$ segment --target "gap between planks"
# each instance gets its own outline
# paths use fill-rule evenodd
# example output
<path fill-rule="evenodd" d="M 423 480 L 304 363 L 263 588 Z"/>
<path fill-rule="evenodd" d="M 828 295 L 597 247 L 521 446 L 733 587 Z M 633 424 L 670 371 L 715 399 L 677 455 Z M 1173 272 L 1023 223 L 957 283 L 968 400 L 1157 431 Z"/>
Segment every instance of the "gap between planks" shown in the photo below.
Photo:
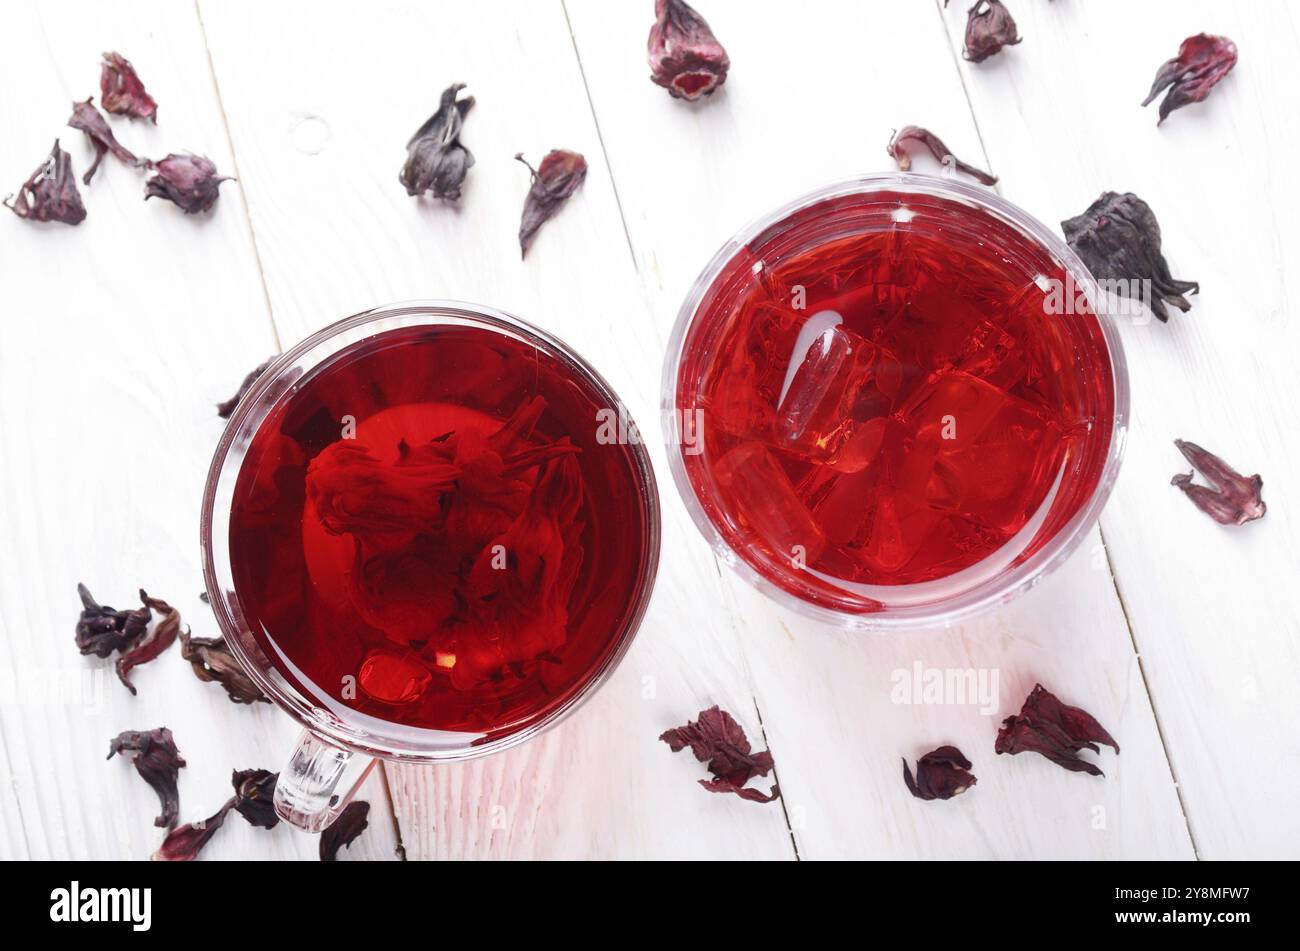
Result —
<path fill-rule="evenodd" d="M 1195 859 L 1201 861 L 1200 851 L 1188 814 L 1181 785 L 1156 702 L 1152 693 L 1134 628 L 1102 527 L 1098 520 L 1098 528 L 1109 577 L 1124 619 L 1144 689 L 1161 744 Z M 957 43 L 944 16 L 945 0 L 935 0 L 935 6 L 949 49 L 984 159 L 984 167 L 991 173 L 995 172 L 960 62 Z"/>
<path fill-rule="evenodd" d="M 559 0 L 573 49 L 576 63 L 587 99 L 590 112 L 606 167 L 609 173 L 616 205 L 627 243 L 635 274 L 640 278 L 640 270 L 626 215 L 617 184 L 617 177 L 605 141 L 601 125 L 582 60 L 581 53 L 568 10 L 566 0 Z M 738 637 L 741 654 L 745 661 L 745 676 L 750 685 L 750 699 L 753 704 L 764 746 L 770 750 L 772 746 L 768 740 L 757 696 L 753 690 L 753 679 L 743 641 Z M 783 819 L 790 839 L 794 860 L 801 860 L 796 836 L 783 795 L 780 799 Z M 734 575 L 723 571 L 716 553 L 711 550 L 710 554 L 719 577 L 726 585 L 737 580 Z M 739 630 L 736 624 L 737 610 L 733 602 L 729 607 L 732 633 L 738 636 Z M 775 765 L 773 771 L 773 780 L 779 790 L 779 777 Z M 638 285 L 644 291 L 644 286 L 638 279 Z M 653 301 L 647 301 L 647 306 L 652 306 Z"/>
<path fill-rule="evenodd" d="M 991 174 L 995 174 L 964 74 L 960 66 L 959 56 L 944 15 L 947 0 L 935 0 L 935 7 L 943 34 L 953 62 L 953 66 L 965 99 L 970 117 L 976 131 L 979 144 L 984 160 L 984 167 Z"/>
<path fill-rule="evenodd" d="M 284 348 L 275 319 L 274 312 L 260 249 L 240 171 L 236 146 L 231 132 L 202 14 L 200 0 L 194 0 L 194 9 L 204 44 L 207 61 L 224 133 L 230 150 L 245 223 L 257 266 L 259 279 L 277 353 L 282 353 Z M 397 815 L 391 784 L 385 761 L 380 760 L 379 765 L 385 803 L 396 841 L 396 854 L 401 861 L 407 861 L 400 821 Z"/>
<path fill-rule="evenodd" d="M 1104 531 L 1099 521 L 1098 529 L 1106 559 L 1106 564 L 1130 637 L 1138 667 L 1170 773 L 1195 859 L 1200 862 L 1201 854 L 1185 803 L 1183 792 L 1173 760 L 1173 756 L 1167 741 L 1160 713 L 1151 690 L 1141 653 L 1125 599 L 1110 554 Z"/>
<path fill-rule="evenodd" d="M 591 115 L 606 167 L 609 171 L 613 193 L 634 270 L 639 277 L 639 265 L 636 256 L 621 198 L 599 120 L 595 108 L 582 59 L 565 0 L 560 0 L 560 4 L 565 20 L 566 28 L 570 38 L 580 76 L 587 99 Z"/>
<path fill-rule="evenodd" d="M 231 133 L 201 9 L 200 0 L 194 0 L 194 9 L 203 41 L 205 53 L 224 133 L 227 140 L 233 164 L 234 178 L 239 195 L 245 223 L 257 266 L 259 279 L 277 353 L 282 353 L 284 349 L 276 323 L 259 245 L 240 171 L 236 147 Z"/>
<path fill-rule="evenodd" d="M 790 818 L 784 795 L 780 795 L 779 799 L 783 815 L 790 838 L 795 860 L 801 861 L 798 844 Z M 770 750 L 772 745 L 768 739 L 761 711 L 756 697 L 752 697 L 764 747 Z M 780 791 L 779 771 L 775 764 L 775 758 L 773 758 L 772 774 L 774 786 Z"/>

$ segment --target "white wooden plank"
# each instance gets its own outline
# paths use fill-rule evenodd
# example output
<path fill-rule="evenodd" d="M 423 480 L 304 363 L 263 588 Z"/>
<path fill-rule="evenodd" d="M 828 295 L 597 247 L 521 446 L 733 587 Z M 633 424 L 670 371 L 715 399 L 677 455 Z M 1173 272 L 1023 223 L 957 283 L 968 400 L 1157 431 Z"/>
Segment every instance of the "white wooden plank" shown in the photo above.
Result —
<path fill-rule="evenodd" d="M 181 772 L 182 821 L 207 817 L 228 795 L 231 768 L 281 766 L 296 730 L 271 707 L 235 707 L 217 686 L 197 682 L 176 649 L 133 674 L 140 695 L 128 696 L 105 661 L 78 657 L 73 642 L 78 580 L 107 602 L 123 607 L 140 584 L 176 605 L 197 634 L 215 634 L 213 615 L 198 599 L 201 581 L 197 535 L 201 489 L 221 424 L 212 407 L 275 345 L 238 188 L 228 184 L 212 217 L 191 220 L 170 204 L 143 201 L 143 177 L 109 158 L 84 194 L 89 216 L 81 226 L 33 225 L 4 212 L 0 217 L 0 509 L 7 567 L 0 575 L 0 734 L 3 738 L 2 853 L 37 858 L 146 858 L 160 843 L 156 798 L 125 760 L 105 762 L 110 738 L 122 730 L 170 726 L 189 765 Z M 10 35 L 23 37 L 0 62 L 0 84 L 23 93 L 0 101 L 0 122 L 6 130 L 0 177 L 11 188 L 26 178 L 59 135 L 81 173 L 90 151 L 80 133 L 62 127 L 74 101 L 98 92 L 99 53 L 117 48 L 134 61 L 160 106 L 158 127 L 113 121 L 123 143 L 145 155 L 190 149 L 209 155 L 225 171 L 232 163 L 195 10 L 167 2 L 104 4 L 77 2 L 51 7 L 24 3 L 6 14 Z M 204 855 L 314 858 L 317 842 L 283 827 L 267 833 L 233 820 Z M 353 850 L 376 857 L 393 853 L 393 825 L 380 798 L 372 828 Z"/>
<path fill-rule="evenodd" d="M 6 743 L 4 730 L 0 728 L 0 859 L 10 860 L 31 858 L 18 789 L 18 779 L 13 767 L 13 759 Z M 0 636 L 7 644 L 8 638 L 3 616 L 0 614 Z"/>
<path fill-rule="evenodd" d="M 803 856 L 845 858 L 1192 858 L 1192 850 L 1136 658 L 1112 640 L 1103 653 L 1089 643 L 1125 626 L 1096 532 L 1082 550 L 1038 589 L 997 612 L 954 629 L 879 636 L 833 630 L 784 612 L 773 619 L 747 607 L 761 595 L 736 587 L 740 615 L 753 618 L 745 632 L 768 736 L 777 755 L 782 788 Z M 996 756 L 992 745 L 1001 719 L 1015 712 L 1038 681 L 1066 701 L 1092 711 L 1121 744 L 1120 757 L 1106 751 L 1098 760 L 1104 779 L 1064 771 L 1039 756 Z M 950 742 L 972 759 L 977 788 L 949 804 L 913 800 L 902 783 L 900 757 L 911 759 Z M 931 703 L 899 686 L 916 682 L 918 664 L 923 675 L 935 670 L 976 678 L 973 694 L 951 692 Z"/>
<path fill-rule="evenodd" d="M 1188 834 L 1105 559 L 1085 549 L 1052 580 L 1005 611 L 951 631 L 878 638 L 844 633 L 779 610 L 728 574 L 723 586 L 733 604 L 802 857 L 857 856 L 1191 856 Z M 665 335 L 691 282 L 724 238 L 760 213 L 823 183 L 892 166 L 884 151 L 892 129 L 911 123 L 930 127 L 963 157 L 979 160 L 979 138 L 933 6 L 916 4 L 808 2 L 793 16 L 787 4 L 719 1 L 698 4 L 732 57 L 731 78 L 711 100 L 692 107 L 673 100 L 647 80 L 643 52 L 651 16 L 638 5 L 567 0 L 567 6 L 655 323 Z M 1087 707 L 1116 731 L 1125 753 L 1105 765 L 1107 781 L 1063 773 L 1043 760 L 992 756 L 996 719 L 963 705 L 903 706 L 891 703 L 891 673 L 919 662 L 928 668 L 999 672 L 1000 717 L 1015 711 L 1037 678 L 1068 701 Z M 956 804 L 920 803 L 906 795 L 898 761 L 952 740 L 975 760 L 980 786 Z"/>
<path fill-rule="evenodd" d="M 1300 336 L 1289 295 L 1300 276 L 1300 240 L 1291 224 L 1300 208 L 1300 189 L 1292 167 L 1300 136 L 1287 95 L 1300 84 L 1300 50 L 1294 5 L 1278 2 L 1227 5 L 1209 2 L 1150 5 L 1101 0 L 1089 3 L 1013 4 L 1025 42 L 981 65 L 962 64 L 965 82 L 1005 194 L 1053 223 L 1080 212 L 1104 190 L 1133 191 L 1150 203 L 1162 226 L 1165 252 L 1176 276 L 1202 282 L 1191 313 L 1123 328 L 1133 383 L 1133 417 L 1123 473 L 1102 523 L 1199 852 L 1207 858 L 1300 856 L 1300 818 L 1282 793 L 1300 781 L 1300 746 L 1296 744 L 1294 672 L 1300 662 L 1296 499 L 1300 498 L 1300 455 L 1293 437 L 1300 386 L 1293 367 Z M 1238 529 L 1223 529 L 1195 510 L 1168 481 L 1187 467 L 1171 443 L 1176 436 L 1197 441 L 1248 473 L 1262 472 L 1269 512 L 1263 521 Z M 1182 38 L 1201 31 L 1228 35 L 1240 48 L 1240 63 L 1204 102 L 1175 112 L 1157 129 L 1156 106 L 1139 108 L 1159 64 L 1176 53 Z M 963 14 L 954 7 L 945 16 L 954 44 L 960 43 Z"/>
<path fill-rule="evenodd" d="M 662 336 L 644 307 L 562 8 L 556 3 L 326 5 L 203 3 L 201 9 L 258 240 L 276 323 L 286 343 L 352 311 L 403 298 L 447 297 L 491 303 L 560 335 L 605 374 L 647 432 L 654 433 Z M 591 704 L 544 739 L 480 763 L 440 768 L 388 767 L 407 853 L 411 858 L 541 856 L 587 857 L 699 855 L 789 858 L 793 853 L 781 808 L 727 802 L 696 787 L 699 765 L 655 742 L 658 734 L 715 701 L 743 713 L 752 708 L 751 691 L 710 555 L 670 493 L 665 493 L 665 541 L 656 597 L 630 656 Z M 479 102 L 467 120 L 463 140 L 476 157 L 460 209 L 414 201 L 396 181 L 407 138 L 433 109 L 440 91 L 453 81 L 465 82 Z M 592 165 L 586 184 L 557 218 L 544 227 L 526 262 L 520 262 L 516 236 L 528 175 L 512 156 L 520 151 L 535 159 L 556 146 L 581 151 Z M 659 446 L 652 447 L 662 486 L 668 484 Z M 294 36 L 293 56 L 284 56 L 283 37 Z"/>

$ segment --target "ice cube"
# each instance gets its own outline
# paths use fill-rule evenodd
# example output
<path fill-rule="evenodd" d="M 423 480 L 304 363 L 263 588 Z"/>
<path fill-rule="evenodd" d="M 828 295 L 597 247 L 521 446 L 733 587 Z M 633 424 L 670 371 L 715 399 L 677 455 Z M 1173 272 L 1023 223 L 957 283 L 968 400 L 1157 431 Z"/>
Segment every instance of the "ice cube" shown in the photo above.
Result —
<path fill-rule="evenodd" d="M 873 495 L 878 479 L 877 470 L 866 470 L 861 472 L 846 474 L 831 474 L 833 484 L 820 497 L 814 509 L 814 514 L 824 529 L 828 542 L 839 547 L 854 547 L 862 544 L 868 531 L 873 503 Z"/>
<path fill-rule="evenodd" d="M 952 471 L 966 476 L 964 481 L 947 486 L 943 501 L 946 507 L 1004 533 L 1015 533 L 1039 505 L 1043 488 L 1050 484 L 1055 459 L 1059 459 L 1061 443 L 1057 429 L 1036 410 L 1017 401 L 1007 405 L 969 446 L 946 453 L 945 460 Z M 939 503 L 938 493 L 931 493 L 932 502 Z"/>
<path fill-rule="evenodd" d="M 774 449 L 813 463 L 856 472 L 869 465 L 879 432 L 858 432 L 862 424 L 888 414 L 892 401 L 877 385 L 877 366 L 887 355 L 872 343 L 845 328 L 838 313 L 826 309 L 810 315 L 765 302 L 753 308 L 747 337 L 722 345 L 731 352 L 718 376 L 726 382 L 712 388 L 706 408 L 709 424 L 734 437 L 762 440 Z M 891 359 L 884 386 L 897 388 L 897 362 Z"/>
<path fill-rule="evenodd" d="M 886 356 L 880 348 L 843 327 L 839 313 L 822 310 L 808 318 L 795 340 L 785 375 L 776 416 L 776 447 L 796 454 L 808 460 L 844 472 L 858 472 L 871 465 L 882 438 L 884 418 L 892 401 L 877 385 L 877 368 Z M 888 374 L 885 385 L 895 385 L 895 378 Z"/>
<path fill-rule="evenodd" d="M 824 528 L 828 540 L 840 552 L 867 569 L 867 576 L 894 573 L 908 563 L 944 516 L 928 505 L 923 492 L 938 451 L 937 438 L 918 442 L 904 423 L 892 419 L 875 421 L 870 427 L 877 437 L 872 466 L 858 472 L 834 475 L 834 484 L 823 491 L 814 513 Z M 823 561 L 828 566 L 835 560 L 829 551 Z M 850 576 L 862 580 L 855 571 Z"/>
<path fill-rule="evenodd" d="M 909 458 L 901 483 L 923 487 L 923 499 L 937 511 L 967 516 L 1000 532 L 1013 532 L 1023 523 L 1039 500 L 1031 497 L 1034 487 L 1046 484 L 1043 471 L 1059 444 L 1058 432 L 1042 410 L 996 386 L 962 371 L 948 371 L 915 397 L 905 409 L 917 450 Z"/>
<path fill-rule="evenodd" d="M 855 357 L 853 341 L 841 327 L 842 317 L 834 311 L 824 310 L 811 316 L 800 329 L 795 340 L 782 387 L 777 414 L 777 430 L 780 437 L 789 442 L 796 442 L 802 438 L 821 408 L 835 400 L 834 388 L 843 382 L 840 377 L 846 363 Z"/>
<path fill-rule="evenodd" d="M 879 491 L 873 501 L 874 510 L 870 532 L 861 551 L 869 564 L 881 572 L 890 573 L 897 572 L 910 562 L 941 521 L 942 516 L 924 501 L 905 491 Z"/>
<path fill-rule="evenodd" d="M 963 344 L 956 365 L 958 369 L 1001 388 L 1008 388 L 1027 379 L 1029 371 L 1027 358 L 1016 337 L 1009 333 L 1004 322 L 985 320 L 977 325 Z"/>
<path fill-rule="evenodd" d="M 711 373 L 717 380 L 716 385 L 701 386 L 701 392 L 709 394 L 701 406 L 708 413 L 708 425 L 739 438 L 772 438 L 783 379 L 792 348 L 803 317 L 783 305 L 761 302 L 744 309 L 735 319 L 736 332 L 721 341 L 719 356 Z"/>
<path fill-rule="evenodd" d="M 938 372 L 904 404 L 900 413 L 918 433 L 935 427 L 945 441 L 954 442 L 973 439 L 983 430 L 1010 397 L 1005 391 L 965 372 L 952 370 Z"/>
<path fill-rule="evenodd" d="M 805 505 L 796 493 L 786 473 L 771 452 L 760 442 L 751 440 L 740 444 L 724 455 L 713 468 L 721 492 L 732 500 L 739 516 L 768 549 L 784 557 L 801 558 L 807 563 L 817 560 L 825 545 L 825 537 Z"/>

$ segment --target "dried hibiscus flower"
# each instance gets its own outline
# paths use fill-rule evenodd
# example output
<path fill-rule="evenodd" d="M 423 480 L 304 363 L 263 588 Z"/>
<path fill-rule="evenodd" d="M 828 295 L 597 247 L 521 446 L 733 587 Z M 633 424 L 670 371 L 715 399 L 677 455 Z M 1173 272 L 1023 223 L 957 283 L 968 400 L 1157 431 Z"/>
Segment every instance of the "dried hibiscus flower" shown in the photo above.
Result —
<path fill-rule="evenodd" d="M 104 110 L 111 114 L 125 115 L 134 118 L 148 119 L 156 124 L 157 103 L 146 91 L 132 64 L 117 52 L 103 53 L 100 82 L 101 100 Z"/>
<path fill-rule="evenodd" d="M 227 645 L 224 637 L 211 638 L 191 637 L 187 631 L 180 634 L 182 658 L 190 663 L 196 676 L 204 682 L 219 682 L 226 691 L 232 702 L 249 704 L 269 701 L 240 665 Z"/>
<path fill-rule="evenodd" d="M 915 781 L 905 758 L 903 761 L 903 778 L 908 789 L 914 797 L 924 800 L 947 800 L 966 791 L 978 781 L 969 771 L 972 765 L 955 746 L 943 746 L 921 757 L 918 762 Z"/>
<path fill-rule="evenodd" d="M 531 186 L 525 201 L 519 233 L 521 256 L 525 256 L 540 227 L 560 210 L 585 179 L 589 166 L 581 154 L 565 150 L 552 150 L 543 160 L 538 169 L 533 169 L 520 153 L 514 157 L 527 167 L 531 174 Z"/>
<path fill-rule="evenodd" d="M 173 828 L 178 818 L 179 798 L 177 783 L 179 769 L 186 765 L 177 748 L 170 729 L 164 727 L 148 731 L 125 731 L 111 741 L 108 759 L 125 752 L 134 753 L 132 760 L 137 772 L 159 796 L 162 811 L 155 821 L 155 826 Z"/>
<path fill-rule="evenodd" d="M 1215 455 L 1193 443 L 1179 439 L 1174 443 L 1190 463 L 1211 483 L 1212 487 L 1193 484 L 1193 473 L 1176 474 L 1170 483 L 1180 488 L 1199 509 L 1221 524 L 1238 525 L 1264 516 L 1267 508 L 1261 497 L 1262 479 L 1260 475 L 1243 476 Z"/>
<path fill-rule="evenodd" d="M 767 795 L 759 789 L 746 788 L 746 782 L 757 776 L 765 776 L 775 768 L 770 750 L 751 754 L 751 746 L 744 731 L 732 716 L 716 705 L 699 713 L 697 720 L 665 732 L 658 737 L 675 753 L 689 746 L 699 762 L 706 762 L 713 779 L 699 781 L 700 785 L 714 793 L 733 793 L 749 801 L 770 802 L 779 797 L 779 788 L 775 784 Z"/>
<path fill-rule="evenodd" d="M 272 804 L 273 792 L 278 775 L 265 770 L 253 769 L 232 772 L 232 783 L 235 793 L 214 815 L 197 823 L 180 826 L 170 833 L 153 856 L 153 860 L 172 861 L 192 861 L 222 825 L 232 810 L 238 811 L 252 825 L 267 829 L 273 828 L 279 821 Z"/>
<path fill-rule="evenodd" d="M 146 183 L 146 200 L 155 196 L 173 202 L 187 214 L 194 214 L 210 210 L 215 204 L 219 196 L 219 185 L 231 177 L 219 175 L 213 162 L 208 158 L 190 153 L 184 154 L 173 153 L 158 161 L 148 164 L 155 174 Z"/>
<path fill-rule="evenodd" d="M 548 404 L 540 396 L 523 401 L 506 422 L 470 423 L 414 447 L 400 440 L 394 453 L 376 453 L 352 440 L 338 440 L 314 457 L 307 470 L 307 496 L 323 531 L 350 544 L 353 565 L 345 580 L 345 594 L 360 617 L 392 642 L 391 648 L 370 655 L 359 671 L 358 684 L 370 697 L 385 703 L 407 702 L 420 683 L 433 675 L 445 676 L 453 690 L 471 690 L 483 684 L 522 681 L 540 674 L 568 639 L 568 605 L 583 564 L 583 478 L 576 457 L 581 450 L 568 439 L 547 439 L 536 427 Z M 509 571 L 499 570 L 497 552 L 509 552 Z"/>
<path fill-rule="evenodd" d="M 1120 294 L 1146 302 L 1154 314 L 1164 323 L 1168 320 L 1167 304 L 1172 304 L 1185 313 L 1191 306 L 1183 294 L 1199 292 L 1198 282 L 1176 280 L 1161 252 L 1161 233 L 1159 225 L 1149 205 L 1132 193 L 1119 194 L 1107 191 L 1092 203 L 1084 213 L 1061 223 L 1067 242 L 1097 279 L 1104 281 Z"/>
<path fill-rule="evenodd" d="M 469 169 L 474 163 L 474 157 L 460 141 L 463 122 L 475 101 L 473 97 L 457 98 L 465 83 L 454 83 L 442 92 L 438 109 L 415 133 L 407 143 L 408 156 L 399 177 L 409 196 L 418 196 L 428 191 L 436 198 L 452 201 L 458 200 Z"/>
<path fill-rule="evenodd" d="M 239 402 L 275 358 L 271 357 L 247 374 L 236 393 L 227 400 L 217 404 L 217 413 L 220 418 L 229 419 Z"/>
<path fill-rule="evenodd" d="M 336 861 L 338 851 L 349 846 L 368 826 L 369 803 L 362 801 L 353 801 L 348 804 L 334 821 L 320 835 L 320 861 Z"/>
<path fill-rule="evenodd" d="M 60 148 L 57 138 L 50 154 L 42 164 L 20 188 L 12 203 L 9 195 L 3 203 L 21 218 L 43 222 L 56 221 L 77 226 L 87 215 L 73 176 L 70 156 Z"/>
<path fill-rule="evenodd" d="M 656 0 L 655 10 L 656 20 L 650 31 L 648 41 L 648 57 L 652 81 L 668 90 L 673 97 L 694 101 L 711 94 L 725 82 L 730 64 L 729 57 L 702 16 L 682 0 Z"/>
<path fill-rule="evenodd" d="M 227 815 L 237 802 L 233 797 L 225 803 L 217 813 L 207 819 L 192 824 L 188 823 L 173 829 L 167 836 L 152 857 L 156 861 L 192 861 L 223 824 Z"/>
<path fill-rule="evenodd" d="M 1158 125 L 1173 111 L 1191 103 L 1203 101 L 1212 89 L 1237 63 L 1237 49 L 1235 43 L 1226 37 L 1209 35 L 1203 33 L 1186 38 L 1180 46 L 1177 57 L 1169 60 L 1160 67 L 1150 90 L 1142 105 L 1149 105 L 1163 89 L 1170 88 L 1160 103 Z"/>
<path fill-rule="evenodd" d="M 115 652 L 124 652 L 145 636 L 152 614 L 146 602 L 142 607 L 129 611 L 120 611 L 97 602 L 84 584 L 78 584 L 78 591 L 83 607 L 76 626 L 76 644 L 81 654 L 106 658 Z"/>
<path fill-rule="evenodd" d="M 544 664 L 554 663 L 567 638 L 569 623 L 568 604 L 582 566 L 585 551 L 580 541 L 584 530 L 582 474 L 567 438 L 537 450 L 538 454 L 555 453 L 540 469 L 523 510 L 480 552 L 460 587 L 466 599 L 467 636 L 445 635 L 446 649 L 458 657 L 450 679 L 455 689 L 469 689 L 481 683 L 533 677 Z M 512 571 L 503 571 L 493 568 L 493 549 L 510 552 Z"/>
<path fill-rule="evenodd" d="M 926 148 L 936 160 L 947 165 L 949 160 L 956 169 L 975 178 L 983 184 L 991 186 L 997 182 L 997 177 L 958 159 L 938 137 L 928 130 L 917 126 L 907 126 L 895 132 L 887 146 L 887 154 L 896 160 L 899 168 L 904 171 L 910 170 L 912 163 L 909 149 L 916 145 Z"/>
<path fill-rule="evenodd" d="M 1015 22 L 1008 10 L 999 0 L 979 0 L 969 9 L 964 41 L 964 57 L 971 62 L 979 63 L 997 53 L 1006 45 L 1014 45 L 1021 42 Z"/>
<path fill-rule="evenodd" d="M 235 809 L 252 825 L 270 830 L 280 822 L 274 806 L 274 792 L 279 774 L 261 769 L 251 769 L 232 772 L 232 784 L 236 793 Z"/>
<path fill-rule="evenodd" d="M 121 161 L 133 167 L 139 167 L 147 164 L 119 143 L 104 117 L 94 105 L 92 97 L 83 102 L 75 103 L 73 113 L 66 125 L 84 132 L 94 148 L 95 158 L 83 178 L 83 183 L 88 185 L 105 155 L 110 152 Z"/>
<path fill-rule="evenodd" d="M 120 680 L 134 696 L 137 692 L 129 678 L 130 669 L 153 660 L 159 656 L 176 640 L 181 624 L 181 618 L 179 612 L 163 600 L 149 597 L 142 589 L 139 594 L 146 608 L 160 612 L 163 616 L 148 634 L 130 644 L 116 661 L 116 670 Z"/>
<path fill-rule="evenodd" d="M 115 652 L 119 653 L 116 668 L 120 681 L 135 695 L 136 691 L 129 678 L 130 670 L 161 655 L 175 640 L 181 624 L 180 614 L 163 600 L 149 597 L 142 589 L 139 593 L 143 606 L 131 611 L 119 611 L 96 602 L 84 584 L 78 584 L 78 591 L 83 607 L 76 628 L 76 643 L 81 654 L 106 658 Z M 164 616 L 150 631 L 151 609 L 161 611 Z"/>
<path fill-rule="evenodd" d="M 1120 747 L 1106 730 L 1087 712 L 1064 704 L 1037 683 L 1018 715 L 1006 718 L 997 734 L 994 750 L 999 754 L 1016 754 L 1027 751 L 1039 753 L 1058 765 L 1070 771 L 1083 771 L 1095 776 L 1104 775 L 1101 769 L 1076 755 L 1084 748 L 1099 753 L 1098 743 L 1112 746 L 1118 755 Z"/>

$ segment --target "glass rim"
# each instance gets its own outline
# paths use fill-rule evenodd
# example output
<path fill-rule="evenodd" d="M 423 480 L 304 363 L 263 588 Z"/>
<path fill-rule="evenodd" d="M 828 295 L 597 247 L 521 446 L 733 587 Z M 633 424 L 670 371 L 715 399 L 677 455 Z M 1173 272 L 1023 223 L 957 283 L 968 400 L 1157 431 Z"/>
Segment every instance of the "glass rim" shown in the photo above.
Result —
<path fill-rule="evenodd" d="M 1123 347 L 1115 321 L 1097 305 L 1101 294 L 1095 279 L 1074 251 L 1042 222 L 989 189 L 965 183 L 949 175 L 938 176 L 913 172 L 890 172 L 846 178 L 804 194 L 750 221 L 721 246 L 695 279 L 682 304 L 668 342 L 661 383 L 661 425 L 673 481 L 696 526 L 717 555 L 752 586 L 780 604 L 811 618 L 851 629 L 889 631 L 951 625 L 1004 604 L 1040 582 L 1071 555 L 1098 520 L 1114 486 L 1124 454 L 1129 414 L 1129 378 Z M 1038 551 L 1008 569 L 965 590 L 927 602 L 866 613 L 841 610 L 804 599 L 765 577 L 731 546 L 698 497 L 687 473 L 677 400 L 678 381 L 685 343 L 699 305 L 725 266 L 753 239 L 796 212 L 834 198 L 891 189 L 955 200 L 992 214 L 1037 243 L 1056 259 L 1085 294 L 1100 327 L 1111 369 L 1113 405 L 1112 428 L 1106 458 L 1098 483 L 1087 500 Z"/>
<path fill-rule="evenodd" d="M 495 329 L 541 344 L 587 380 L 612 407 L 623 406 L 613 388 L 590 364 L 559 338 L 511 314 L 489 306 L 454 300 L 431 299 L 402 301 L 367 309 L 329 324 L 274 358 L 241 399 L 227 422 L 213 455 L 204 487 L 200 519 L 200 539 L 205 585 L 218 626 L 241 666 L 268 698 L 311 733 L 346 750 L 374 757 L 407 762 L 457 762 L 476 758 L 516 746 L 554 727 L 591 697 L 622 662 L 644 619 L 653 592 L 659 564 L 662 529 L 660 501 L 653 467 L 644 441 L 626 443 L 638 478 L 646 542 L 646 558 L 632 596 L 634 602 L 617 635 L 617 643 L 570 696 L 536 722 L 502 735 L 459 746 L 448 745 L 449 732 L 407 726 L 364 714 L 368 726 L 352 725 L 313 702 L 276 669 L 254 657 L 242 637 L 252 635 L 234 613 L 220 582 L 220 567 L 230 578 L 229 511 L 216 509 L 219 489 L 232 489 L 247 451 L 248 441 L 274 410 L 295 391 L 294 382 L 336 355 L 370 337 L 349 338 L 347 333 L 381 321 L 393 320 L 375 334 L 417 326 L 438 326 L 459 321 Z M 302 358 L 323 347 L 331 348 L 315 357 L 302 375 L 287 376 Z M 428 744 L 417 741 L 421 734 L 429 735 Z M 231 580 L 231 600 L 237 600 Z M 246 436 L 241 447 L 235 440 Z"/>

